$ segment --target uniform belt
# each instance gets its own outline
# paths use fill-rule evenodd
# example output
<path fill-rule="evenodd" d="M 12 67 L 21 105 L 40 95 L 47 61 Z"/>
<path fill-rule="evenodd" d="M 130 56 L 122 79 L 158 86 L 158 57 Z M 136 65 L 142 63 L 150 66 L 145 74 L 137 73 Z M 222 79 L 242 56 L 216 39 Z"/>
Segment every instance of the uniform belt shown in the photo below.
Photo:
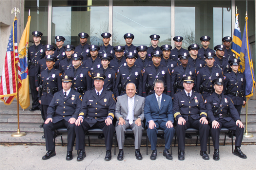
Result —
<path fill-rule="evenodd" d="M 203 89 L 204 92 L 213 93 L 213 89 L 211 88 L 207 88 Z"/>
<path fill-rule="evenodd" d="M 229 116 L 228 114 L 224 114 L 220 113 L 221 114 L 215 115 L 215 117 L 220 118 L 230 117 Z"/>
<path fill-rule="evenodd" d="M 74 88 L 77 92 L 82 93 L 86 90 L 85 89 L 84 87 L 74 87 Z"/>
<path fill-rule="evenodd" d="M 49 93 L 47 94 L 51 93 L 53 94 L 53 93 L 57 92 L 57 87 L 52 88 L 46 87 L 48 88 L 44 88 L 43 91 L 44 92 Z"/>
<path fill-rule="evenodd" d="M 242 97 L 243 95 L 244 97 L 243 92 L 232 92 L 228 93 L 234 96 L 237 96 Z"/>

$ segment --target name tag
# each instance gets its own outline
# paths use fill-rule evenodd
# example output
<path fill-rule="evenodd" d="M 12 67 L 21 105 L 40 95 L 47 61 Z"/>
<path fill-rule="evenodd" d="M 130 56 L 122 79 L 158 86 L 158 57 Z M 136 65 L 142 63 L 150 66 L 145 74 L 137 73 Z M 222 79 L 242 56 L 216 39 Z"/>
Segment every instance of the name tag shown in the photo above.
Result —
<path fill-rule="evenodd" d="M 89 100 L 89 102 L 93 102 L 93 100 Z"/>

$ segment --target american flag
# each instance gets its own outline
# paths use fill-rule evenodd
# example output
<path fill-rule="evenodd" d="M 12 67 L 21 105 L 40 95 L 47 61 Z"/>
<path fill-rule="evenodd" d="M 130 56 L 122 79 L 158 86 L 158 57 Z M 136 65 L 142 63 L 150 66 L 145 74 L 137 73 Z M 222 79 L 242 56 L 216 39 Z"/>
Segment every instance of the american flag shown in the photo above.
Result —
<path fill-rule="evenodd" d="M 15 64 L 19 62 L 18 52 L 17 35 L 17 18 L 15 17 L 11 31 L 8 42 L 6 54 L 4 63 L 0 85 L 0 98 L 5 104 L 9 105 L 17 95 L 16 73 L 16 68 Z M 18 86 L 20 87 L 20 80 Z"/>

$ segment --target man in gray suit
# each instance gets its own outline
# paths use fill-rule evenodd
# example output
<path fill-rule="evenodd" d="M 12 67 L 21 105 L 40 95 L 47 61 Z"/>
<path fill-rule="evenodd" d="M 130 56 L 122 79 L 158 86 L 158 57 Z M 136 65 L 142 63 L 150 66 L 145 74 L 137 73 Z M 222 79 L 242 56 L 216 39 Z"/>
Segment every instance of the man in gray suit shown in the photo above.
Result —
<path fill-rule="evenodd" d="M 131 128 L 133 130 L 135 139 L 134 143 L 135 147 L 135 155 L 137 160 L 142 160 L 142 156 L 140 152 L 140 148 L 142 135 L 143 126 L 142 128 L 142 122 L 144 118 L 144 103 L 145 99 L 144 98 L 137 95 L 135 95 L 136 91 L 136 85 L 133 83 L 128 83 L 126 86 L 126 94 L 123 95 L 118 97 L 117 99 L 115 115 L 118 121 L 117 120 L 116 127 L 116 132 L 119 149 L 119 153 L 117 157 L 119 161 L 123 160 L 124 153 L 123 150 L 124 143 L 125 137 L 124 133 L 127 128 Z"/>

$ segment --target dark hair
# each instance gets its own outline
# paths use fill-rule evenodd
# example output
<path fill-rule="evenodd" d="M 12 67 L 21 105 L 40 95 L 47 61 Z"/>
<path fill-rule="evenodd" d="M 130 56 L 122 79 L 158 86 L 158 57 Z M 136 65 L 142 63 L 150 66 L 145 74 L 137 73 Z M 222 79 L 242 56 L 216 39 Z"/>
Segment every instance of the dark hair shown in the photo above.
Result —
<path fill-rule="evenodd" d="M 154 82 L 154 88 L 156 84 L 156 83 L 160 83 L 163 84 L 164 87 L 164 82 L 161 80 L 157 80 Z"/>

